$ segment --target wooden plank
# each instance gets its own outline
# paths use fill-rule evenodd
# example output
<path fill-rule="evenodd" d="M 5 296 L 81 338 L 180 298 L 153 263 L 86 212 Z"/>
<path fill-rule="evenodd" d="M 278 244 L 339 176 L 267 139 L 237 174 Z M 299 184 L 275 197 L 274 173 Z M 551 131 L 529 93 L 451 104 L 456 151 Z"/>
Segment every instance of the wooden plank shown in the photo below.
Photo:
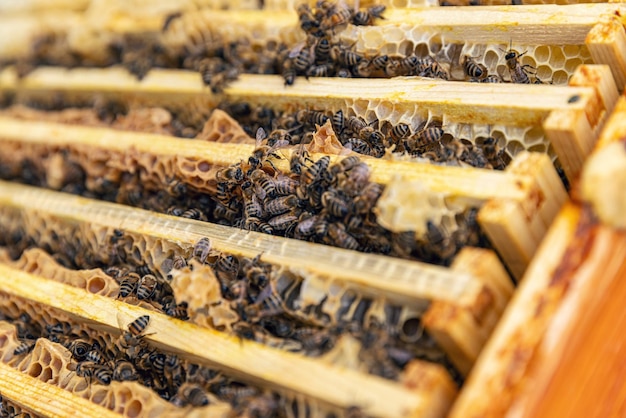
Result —
<path fill-rule="evenodd" d="M 507 416 L 542 418 L 559 416 L 622 417 L 626 410 L 626 392 L 624 388 L 624 359 L 626 355 L 626 339 L 623 331 L 626 326 L 626 314 L 623 303 L 626 293 L 626 232 L 600 226 L 586 231 L 591 241 L 587 247 L 578 252 L 583 256 L 575 261 L 564 257 L 560 268 L 572 276 L 568 280 L 572 289 L 552 316 L 543 338 L 537 347 L 525 378 L 526 380 Z M 574 245 L 581 241 L 579 236 Z"/>
<path fill-rule="evenodd" d="M 564 256 L 572 244 L 579 246 L 584 243 L 574 240 L 581 214 L 578 208 L 572 204 L 565 204 L 549 231 L 504 314 L 482 352 L 451 412 L 450 418 L 497 417 L 504 417 L 511 406 L 516 400 L 522 386 L 537 344 L 542 339 L 553 312 L 558 307 L 564 293 L 563 283 L 552 279 L 560 267 Z"/>
<path fill-rule="evenodd" d="M 451 9 L 443 8 L 405 9 L 390 9 L 384 14 L 385 20 L 376 22 L 377 27 L 409 23 L 423 30 L 441 35 L 447 42 L 506 43 L 510 41 L 514 43 L 543 45 L 580 44 L 584 43 L 586 35 L 597 22 L 605 15 L 621 11 L 623 17 L 624 6 L 619 4 L 603 4 L 556 5 L 546 4 L 541 5 L 485 6 L 480 8 L 480 13 L 472 6 Z"/>
<path fill-rule="evenodd" d="M 369 158 L 363 159 L 372 169 L 371 180 L 383 184 L 390 184 L 398 175 L 407 180 L 418 180 L 434 193 L 442 193 L 448 199 L 458 199 L 479 206 L 488 202 L 479 215 L 479 219 L 495 247 L 502 254 L 510 254 L 504 259 L 518 267 L 508 266 L 518 274 L 522 273 L 550 221 L 565 198 L 565 194 L 553 168 L 549 167 L 548 156 L 521 152 L 509 169 L 505 172 L 393 161 Z M 0 116 L 0 141 L 13 141 L 45 147 L 58 146 L 80 147 L 84 155 L 88 155 L 98 150 L 107 154 L 118 153 L 119 160 L 127 164 L 126 154 L 139 152 L 142 157 L 149 157 L 163 161 L 162 167 L 167 167 L 167 161 L 172 161 L 173 167 L 188 159 L 195 166 L 201 163 L 208 167 L 229 165 L 248 158 L 255 146 L 242 144 L 227 144 L 199 141 L 191 141 L 165 136 L 106 129 L 17 120 Z M 511 217 L 499 210 L 490 215 L 482 212 L 509 205 L 518 206 L 524 218 Z M 288 173 L 290 150 L 286 149 L 280 152 L 286 158 L 276 161 L 275 166 Z M 516 247 L 509 247 L 510 240 L 524 240 L 526 236 L 533 239 Z M 159 179 L 164 175 L 175 178 L 177 173 L 154 172 Z M 205 187 L 212 179 L 207 173 L 201 173 L 208 177 L 202 183 Z M 149 172 L 156 168 L 144 164 L 142 168 Z M 134 158 L 135 164 L 141 164 L 141 158 Z M 337 157 L 333 156 L 330 161 L 335 162 Z M 536 167 L 543 167 L 537 173 Z"/>
<path fill-rule="evenodd" d="M 6 117 L 0 117 L 0 140 L 11 140 L 44 145 L 79 146 L 105 150 L 111 152 L 127 153 L 131 149 L 163 159 L 180 158 L 190 158 L 196 161 L 206 161 L 209 165 L 226 166 L 248 158 L 255 146 L 251 145 L 193 141 L 167 136 L 123 131 L 105 128 L 97 128 L 20 120 Z M 363 158 L 372 169 L 372 181 L 384 184 L 389 183 L 395 175 L 400 175 L 409 180 L 420 180 L 430 189 L 437 192 L 444 192 L 449 196 L 458 196 L 480 201 L 495 198 L 525 199 L 532 179 L 512 176 L 502 172 L 487 170 L 472 170 L 465 168 L 391 161 L 371 158 Z M 285 158 L 274 163 L 283 172 L 289 172 L 288 160 L 291 154 L 290 149 L 285 149 L 280 152 Z M 332 155 L 331 162 L 335 162 L 338 158 Z"/>
<path fill-rule="evenodd" d="M 19 81 L 10 68 L 0 73 L 0 90 L 19 92 L 20 97 L 42 98 L 54 92 L 65 94 L 68 103 L 93 100 L 95 95 L 147 105 L 173 106 L 202 105 L 213 109 L 220 100 L 240 101 L 286 111 L 308 108 L 331 110 L 352 109 L 360 114 L 371 108 L 378 113 L 379 119 L 397 122 L 402 116 L 408 124 L 414 123 L 413 118 L 424 120 L 431 114 L 456 123 L 493 124 L 520 126 L 539 124 L 553 109 L 573 110 L 586 110 L 594 93 L 592 89 L 585 87 L 554 86 L 548 89 L 541 85 L 525 85 L 505 83 L 475 83 L 455 82 L 415 77 L 398 77 L 390 79 L 378 79 L 373 84 L 370 79 L 314 78 L 298 80 L 293 86 L 285 86 L 282 76 L 244 74 L 226 87 L 223 95 L 213 95 L 208 87 L 204 86 L 198 73 L 182 70 L 153 69 L 141 82 L 122 68 L 93 69 L 69 69 L 50 67 L 40 67 Z M 572 104 L 567 101 L 575 94 L 580 98 Z"/>
<path fill-rule="evenodd" d="M 384 295 L 392 301 L 403 304 L 413 303 L 417 300 L 448 300 L 460 304 L 472 305 L 481 292 L 482 286 L 479 279 L 465 272 L 453 271 L 446 268 L 394 258 L 362 253 L 301 241 L 283 238 L 177 217 L 162 215 L 149 211 L 6 182 L 0 182 L 0 205 L 19 209 L 34 220 L 50 217 L 61 219 L 68 224 L 83 223 L 94 228 L 122 229 L 125 233 L 152 237 L 189 249 L 202 237 L 210 237 L 214 249 L 253 258 L 262 253 L 264 262 L 285 266 L 317 277 L 335 280 L 354 287 L 367 295 L 376 296 Z"/>
<path fill-rule="evenodd" d="M 79 416 L 86 416 L 108 418 L 121 418 L 122 416 L 79 396 L 74 395 L 70 392 L 32 377 L 0 362 L 0 392 L 3 398 L 24 409 L 24 412 L 32 412 L 40 416 L 55 418 L 73 418 Z"/>
<path fill-rule="evenodd" d="M 173 352 L 190 361 L 221 369 L 245 381 L 292 393 L 300 394 L 324 404 L 344 408 L 356 405 L 362 408 L 367 415 L 396 417 L 409 416 L 437 417 L 443 415 L 449 406 L 439 396 L 432 396 L 439 388 L 431 388 L 423 393 L 407 389 L 396 383 L 342 368 L 333 367 L 303 356 L 275 350 L 256 343 L 197 326 L 115 300 L 100 296 L 0 265 L 0 290 L 16 297 L 23 298 L 64 312 L 82 320 L 104 326 L 113 332 L 119 332 L 118 317 L 126 324 L 141 315 L 149 314 L 151 318 L 145 339 L 163 349 Z"/>
<path fill-rule="evenodd" d="M 620 10 L 610 19 L 600 22 L 591 29 L 585 41 L 593 58 L 595 63 L 608 65 L 611 69 L 617 85 L 618 91 L 622 91 L 626 84 L 626 31 L 619 16 L 625 16 L 624 11 Z"/>

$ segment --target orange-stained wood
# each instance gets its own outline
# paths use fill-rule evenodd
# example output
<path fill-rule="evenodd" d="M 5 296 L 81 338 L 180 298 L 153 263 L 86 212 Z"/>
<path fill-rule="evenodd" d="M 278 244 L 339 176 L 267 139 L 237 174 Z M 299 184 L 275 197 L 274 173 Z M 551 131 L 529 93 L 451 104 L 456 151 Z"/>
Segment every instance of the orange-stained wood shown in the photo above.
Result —
<path fill-rule="evenodd" d="M 553 319 L 552 328 L 556 335 L 550 335 L 550 327 L 546 333 L 542 348 L 533 361 L 533 376 L 529 376 L 527 390 L 516 402 L 518 411 L 523 410 L 521 415 L 509 410 L 508 416 L 541 418 L 566 417 L 605 418 L 626 416 L 626 282 L 626 231 L 616 231 L 603 226 L 588 232 L 595 235 L 589 254 L 577 267 L 574 274 L 582 295 L 567 307 L 567 300 Z M 565 322 L 567 317 L 567 328 L 559 330 Z M 550 338 L 557 343 L 546 342 L 546 338 Z"/>

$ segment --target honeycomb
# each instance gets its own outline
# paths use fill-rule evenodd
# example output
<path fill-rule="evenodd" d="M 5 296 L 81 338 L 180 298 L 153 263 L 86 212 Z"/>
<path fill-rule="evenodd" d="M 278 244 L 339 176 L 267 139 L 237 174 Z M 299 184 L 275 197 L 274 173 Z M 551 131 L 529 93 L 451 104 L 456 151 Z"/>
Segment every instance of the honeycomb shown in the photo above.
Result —
<path fill-rule="evenodd" d="M 40 416 L 32 412 L 28 412 L 15 403 L 7 399 L 0 395 L 0 414 L 3 416 L 14 417 L 19 416 L 25 418 L 33 418 Z"/>
<path fill-rule="evenodd" d="M 0 248 L 0 260 L 19 268 L 112 297 L 119 293 L 119 284 L 101 270 L 71 270 L 97 267 L 147 271 L 170 281 L 176 300 L 186 302 L 191 322 L 264 343 L 269 346 L 316 356 L 323 362 L 399 381 L 410 387 L 419 385 L 421 368 L 413 358 L 398 370 L 386 349 L 396 348 L 394 355 L 406 361 L 406 345 L 419 351 L 418 358 L 444 365 L 458 384 L 463 379 L 434 339 L 423 330 L 422 317 L 429 308 L 429 301 L 417 301 L 411 305 L 397 305 L 380 296 L 364 295 L 349 286 L 288 268 L 278 268 L 262 262 L 262 254 L 252 262 L 268 276 L 269 285 L 251 296 L 270 306 L 276 296 L 294 327 L 332 341 L 318 344 L 291 332 L 281 335 L 285 317 L 242 320 L 250 314 L 243 309 L 237 283 L 226 282 L 216 264 L 224 254 L 211 253 L 199 262 L 196 248 L 148 236 L 122 233 L 112 228 L 95 228 L 87 223 L 69 226 L 61 219 L 45 219 L 0 207 L 0 245 L 11 245 L 7 250 Z M 201 221 L 215 204 L 215 180 L 222 168 L 198 156 L 138 152 L 132 145 L 128 153 L 79 145 L 66 148 L 57 145 L 3 141 L 3 153 L 0 157 L 0 176 L 40 186 L 168 212 L 182 208 L 184 215 L 193 210 Z M 383 21 L 378 31 L 349 27 L 340 37 L 364 54 L 435 56 L 451 74 L 452 81 L 466 81 L 458 60 L 465 55 L 474 57 L 492 73 L 506 82 L 509 75 L 503 55 L 510 47 L 522 53 L 521 62 L 537 69 L 531 80 L 565 85 L 578 64 L 591 62 L 589 51 L 581 45 L 552 46 L 449 44 L 439 34 L 425 34 L 409 28 L 385 27 Z M 152 32 L 148 43 L 162 43 L 177 54 L 216 48 L 234 38 L 256 51 L 278 52 L 281 42 L 291 46 L 303 39 L 302 34 L 283 24 L 284 19 L 247 23 L 244 15 L 232 25 L 216 28 L 214 8 L 221 2 L 188 2 L 175 9 L 163 2 L 134 16 L 133 8 L 119 3 L 109 8 L 105 2 L 93 2 L 89 12 L 93 20 L 105 15 L 136 19 L 139 14 L 159 22 L 164 15 L 178 10 L 195 11 L 172 19 L 162 36 Z M 201 409 L 179 410 L 137 382 L 113 382 L 109 387 L 90 381 L 70 368 L 72 354 L 61 345 L 40 338 L 26 357 L 8 356 L 22 372 L 62 387 L 126 416 L 170 416 L 237 415 L 242 412 L 235 401 L 233 408 L 222 403 Z M 457 123 L 452 116 L 417 107 L 412 114 L 399 114 L 389 102 L 354 98 L 342 108 L 347 116 L 359 117 L 381 129 L 386 124 L 406 123 L 414 132 L 434 121 L 442 126 L 445 144 L 456 141 L 475 146 L 493 137 L 510 162 L 520 151 L 529 150 L 555 155 L 540 125 L 526 126 Z M 106 102 L 96 115 L 63 110 L 64 123 L 90 124 L 219 142 L 254 144 L 244 123 L 217 109 L 205 124 L 203 115 L 182 115 L 169 108 L 129 109 L 127 113 L 109 112 Z M 412 248 L 418 239 L 429 239 L 429 222 L 445 234 L 464 233 L 462 217 L 474 218 L 477 202 L 458 202 L 411 184 L 419 199 L 420 191 L 429 196 L 415 232 L 401 230 L 410 214 L 389 204 L 403 191 L 387 187 L 382 198 L 387 207 L 378 206 L 380 224 L 394 233 L 395 246 Z M 130 43 L 131 36 L 111 35 L 106 30 L 85 27 L 50 40 L 46 45 L 81 55 L 81 65 L 109 65 L 106 46 L 121 41 Z M 74 320 L 26 301 L 14 300 L 0 291 L 0 312 L 15 319 L 26 313 L 42 328 L 60 320 Z M 328 410 L 297 396 L 290 406 L 282 395 L 264 393 L 249 404 L 262 409 L 263 403 L 280 402 L 286 416 L 320 416 Z M 10 353 L 21 344 L 14 326 L 12 337 L 1 334 L 5 327 L 0 321 L 0 354 L 6 344 Z M 366 337 L 341 328 L 352 322 L 367 329 Z M 427 4 L 391 0 L 389 7 L 413 7 Z M 386 340 L 390 328 L 400 342 L 399 349 Z M 175 256 L 188 260 L 184 268 L 172 268 Z M 72 66 L 74 61 L 62 57 L 53 64 Z M 134 73 L 140 80 L 145 74 L 144 61 Z M 235 7 L 256 8 L 260 5 L 244 1 Z M 265 9 L 279 8 L 278 2 L 267 1 Z M 374 349 L 364 349 L 365 341 L 374 341 Z M 229 389 L 244 390 L 236 381 Z M 54 369 L 68 369 L 62 378 Z M 387 153 L 384 158 L 404 159 Z M 39 118 L 33 112 L 24 118 Z M 279 173 L 267 167 L 266 174 Z M 25 249 L 33 244 L 43 249 Z M 245 326 L 253 325 L 263 324 L 262 329 Z M 165 202 L 179 202 L 176 208 Z M 239 281 L 253 281 L 247 275 Z"/>
<path fill-rule="evenodd" d="M 34 240 L 35 245 L 44 246 L 55 252 L 68 248 L 70 242 L 80 242 L 84 263 L 106 263 L 113 266 L 121 259 L 130 266 L 146 266 L 162 277 L 171 277 L 171 285 L 176 301 L 185 301 L 188 305 L 188 310 L 191 321 L 199 325 L 233 333 L 240 329 L 240 314 L 229 300 L 222 295 L 220 281 L 215 274 L 214 267 L 199 264 L 194 260 L 181 270 L 171 269 L 171 263 L 166 262 L 176 255 L 188 258 L 190 248 L 179 248 L 172 243 L 146 236 L 126 233 L 122 246 L 117 249 L 126 256 L 111 259 L 104 250 L 114 233 L 112 230 L 90 228 L 88 224 L 74 230 L 59 222 L 31 219 L 27 222 L 23 211 L 10 214 L 5 210 L 0 212 L 2 225 L 11 225 L 13 230 L 4 227 L 10 236 L 27 227 L 24 235 L 31 236 L 30 226 L 36 227 L 42 237 Z M 458 380 L 457 373 L 431 340 L 423 336 L 421 317 L 428 307 L 428 302 L 414 303 L 411 307 L 394 305 L 381 297 L 372 298 L 361 295 L 346 285 L 283 268 L 272 268 L 265 266 L 268 277 L 284 300 L 290 300 L 286 308 L 304 323 L 320 327 L 336 327 L 347 321 L 354 321 L 367 328 L 369 324 L 390 324 L 402 342 L 409 343 L 431 344 L 433 359 L 446 365 Z M 257 338 L 267 345 L 293 351 L 308 351 L 298 339 L 276 338 L 266 332 Z M 26 251 L 16 264 L 24 268 L 28 266 L 29 255 L 39 255 L 39 263 L 48 267 L 41 271 L 69 271 L 56 265 L 42 250 L 34 249 Z M 89 274 L 89 271 L 70 271 L 76 276 Z M 13 310 L 9 312 L 14 318 L 17 313 Z M 134 304 L 136 300 L 124 300 Z M 20 246 L 12 243 L 15 248 Z"/>
<path fill-rule="evenodd" d="M 16 327 L 2 320 L 0 324 L 0 349 L 2 361 L 11 365 L 23 372 L 46 383 L 55 385 L 127 417 L 155 417 L 165 415 L 177 417 L 186 415 L 188 411 L 174 406 L 154 394 L 151 390 L 136 382 L 113 382 L 107 386 L 94 383 L 89 384 L 85 377 L 77 376 L 75 371 L 70 369 L 71 353 L 62 345 L 43 338 L 38 339 L 32 351 L 22 358 L 13 357 L 13 351 L 18 345 Z"/>
<path fill-rule="evenodd" d="M 32 274 L 40 275 L 72 286 L 84 289 L 92 293 L 112 297 L 116 297 L 119 291 L 119 285 L 109 276 L 104 273 L 101 269 L 83 270 L 78 271 L 65 268 L 59 265 L 49 254 L 38 248 L 32 248 L 25 251 L 19 259 L 12 263 L 0 254 L 0 260 L 4 263 Z"/>
<path fill-rule="evenodd" d="M 180 408 L 157 398 L 154 393 L 137 382 L 112 382 L 106 386 L 78 375 L 79 371 L 76 367 L 76 351 L 71 352 L 59 344 L 40 338 L 32 352 L 26 355 L 17 365 L 18 369 L 48 383 L 55 383 L 60 387 L 86 399 L 127 416 L 153 416 L 173 413 L 176 417 L 179 413 L 187 416 L 190 412 L 189 408 Z M 206 413 L 216 414 L 231 414 L 233 410 L 223 400 L 234 404 L 235 411 L 240 414 L 247 409 L 251 411 L 265 410 L 271 406 L 272 411 L 288 409 L 293 401 L 313 410 L 328 411 L 328 407 L 297 396 L 293 400 L 291 397 L 265 392 L 257 388 L 245 386 L 236 380 L 186 362 L 182 365 L 186 371 L 187 384 L 212 388 L 208 395 L 210 406 L 193 411 L 196 417 Z M 89 330 L 84 330 L 78 335 L 83 339 L 92 339 L 97 334 Z M 101 347 L 108 347 L 107 337 L 95 339 Z M 15 336 L 15 327 L 10 325 L 0 327 L 12 330 Z M 44 312 L 50 308 L 44 306 L 37 307 Z M 40 323 L 40 317 L 33 317 L 32 321 Z M 6 312 L 4 305 L 0 310 Z M 0 337 L 0 343 L 6 340 Z M 21 299 L 17 302 L 27 302 Z M 77 331 L 72 331 L 73 336 Z M 258 396 L 254 399 L 249 397 Z"/>

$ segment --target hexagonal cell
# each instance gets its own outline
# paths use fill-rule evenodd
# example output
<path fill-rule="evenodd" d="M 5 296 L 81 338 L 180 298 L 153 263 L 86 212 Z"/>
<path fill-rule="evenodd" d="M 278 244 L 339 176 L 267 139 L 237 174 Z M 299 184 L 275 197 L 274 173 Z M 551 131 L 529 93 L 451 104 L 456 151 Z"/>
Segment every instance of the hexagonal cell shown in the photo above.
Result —
<path fill-rule="evenodd" d="M 541 64 L 549 62 L 551 57 L 551 49 L 549 46 L 543 45 L 535 48 L 533 54 L 537 62 Z"/>
<path fill-rule="evenodd" d="M 545 65 L 540 65 L 542 66 L 537 67 L 535 75 L 535 77 L 543 82 L 550 82 L 550 78 L 552 74 L 552 70 L 549 66 Z"/>
<path fill-rule="evenodd" d="M 545 135 L 541 125 L 536 125 L 527 131 L 524 137 L 524 145 L 528 148 L 540 142 L 545 141 Z"/>
<path fill-rule="evenodd" d="M 555 84 L 566 84 L 568 83 L 570 74 L 563 70 L 558 70 L 553 73 L 552 79 L 552 83 Z"/>
<path fill-rule="evenodd" d="M 564 68 L 565 71 L 570 74 L 573 74 L 579 66 L 583 64 L 585 62 L 580 58 L 570 58 L 565 61 Z"/>
<path fill-rule="evenodd" d="M 563 67 L 566 59 L 564 54 L 562 48 L 556 46 L 554 47 L 553 47 L 551 52 L 550 63 L 551 67 L 555 69 L 559 69 Z"/>

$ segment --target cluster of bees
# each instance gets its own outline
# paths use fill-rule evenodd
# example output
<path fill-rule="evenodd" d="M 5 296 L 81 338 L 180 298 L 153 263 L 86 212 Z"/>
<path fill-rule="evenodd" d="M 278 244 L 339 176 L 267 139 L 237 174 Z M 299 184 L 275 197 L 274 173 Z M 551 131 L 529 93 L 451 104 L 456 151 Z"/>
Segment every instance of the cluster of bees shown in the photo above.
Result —
<path fill-rule="evenodd" d="M 95 251 L 84 248 L 85 257 L 71 260 L 64 256 L 57 259 L 62 262 L 71 262 L 74 268 L 101 267 L 120 284 L 119 298 L 132 304 L 139 300 L 152 304 L 157 309 L 167 313 L 167 306 L 182 308 L 179 314 L 171 315 L 183 320 L 189 318 L 184 301 L 176 305 L 170 283 L 173 274 L 201 264 L 210 266 L 219 285 L 223 300 L 240 317 L 231 330 L 240 338 L 266 343 L 270 340 L 282 341 L 281 347 L 313 356 L 322 355 L 334 347 L 340 336 L 348 335 L 360 342 L 359 360 L 367 367 L 370 373 L 388 379 L 397 380 L 405 365 L 415 357 L 443 364 L 460 385 L 463 379 L 427 333 L 412 318 L 410 325 L 399 322 L 400 307 L 389 306 L 385 320 L 381 323 L 366 315 L 372 300 L 360 299 L 352 317 L 342 317 L 350 309 L 346 306 L 333 320 L 322 313 L 321 306 L 307 307 L 297 306 L 301 282 L 295 279 L 290 286 L 279 287 L 281 272 L 261 260 L 262 255 L 252 258 L 234 256 L 214 250 L 208 238 L 202 238 L 194 246 L 189 258 L 177 253 L 162 263 L 166 276 L 130 261 L 125 252 L 125 236 L 115 229 L 107 241 L 106 247 Z M 120 322 L 121 335 L 117 339 L 64 322 L 41 325 L 24 313 L 16 318 L 2 318 L 16 325 L 21 343 L 13 354 L 21 357 L 33 349 L 37 338 L 45 338 L 65 346 L 72 354 L 71 370 L 91 383 L 107 385 L 114 381 L 136 381 L 152 389 L 160 396 L 178 406 L 203 406 L 216 400 L 229 402 L 238 414 L 246 413 L 250 416 L 276 416 L 281 408 L 289 407 L 287 400 L 276 394 L 249 386 L 225 376 L 220 372 L 184 362 L 175 355 L 157 350 L 143 338 L 149 334 L 150 315 L 142 315 L 123 327 Z M 2 239 L 2 243 L 12 248 L 22 248 L 36 244 L 17 228 Z M 57 243 L 43 246 L 56 255 L 59 250 L 80 244 L 70 244 L 60 236 Z M 416 328 L 410 332 L 403 328 Z"/>
<path fill-rule="evenodd" d="M 349 156 L 331 166 L 328 155 L 314 162 L 304 149 L 296 147 L 290 158 L 290 173 L 284 173 L 276 169 L 274 162 L 282 158 L 281 142 L 270 145 L 271 137 L 262 140 L 249 158 L 217 171 L 215 193 L 202 193 L 194 190 L 177 178 L 158 186 L 146 186 L 138 173 L 124 172 L 116 181 L 106 178 L 90 179 L 78 160 L 65 152 L 67 173 L 61 191 L 126 204 L 176 216 L 222 224 L 275 235 L 300 239 L 359 251 L 390 255 L 444 265 L 448 265 L 461 246 L 487 246 L 476 220 L 477 208 L 470 208 L 457 214 L 455 219 L 456 229 L 449 231 L 446 226 L 428 222 L 426 235 L 417 236 L 413 231 L 392 232 L 378 225 L 374 209 L 384 187 L 370 180 L 370 168 L 356 156 Z M 0 168 L 0 177 L 43 187 L 47 186 L 45 170 L 39 163 L 25 159 L 15 168 Z M 68 248 L 64 251 L 71 260 L 87 257 L 79 248 Z"/>
<path fill-rule="evenodd" d="M 242 73 L 265 74 L 282 74 L 286 85 L 294 84 L 296 76 L 315 77 L 378 77 L 419 76 L 450 80 L 449 66 L 453 63 L 442 63 L 432 56 L 416 56 L 363 55 L 356 52 L 355 45 L 346 45 L 337 39 L 337 34 L 349 24 L 358 25 L 372 25 L 375 19 L 382 19 L 385 6 L 375 5 L 366 9 L 354 8 L 341 1 L 319 0 L 312 9 L 306 2 L 297 7 L 300 28 L 306 37 L 305 41 L 294 46 L 272 40 L 261 43 L 245 38 L 226 40 L 217 32 L 198 40 L 190 36 L 189 43 L 179 50 L 170 50 L 165 46 L 161 37 L 166 35 L 175 21 L 181 18 L 182 13 L 176 12 L 166 16 L 160 33 L 124 34 L 113 38 L 99 60 L 70 50 L 64 37 L 56 35 L 46 35 L 34 40 L 29 60 L 18 61 L 17 66 L 20 75 L 25 75 L 38 65 L 58 65 L 67 67 L 86 66 L 104 67 L 116 64 L 122 65 L 139 79 L 143 78 L 151 68 L 182 68 L 199 72 L 204 83 L 217 93 Z M 505 53 L 511 83 L 542 83 L 535 75 L 533 66 L 521 64 L 520 58 L 525 54 L 509 49 Z M 488 73 L 486 68 L 472 57 L 464 56 L 461 63 L 467 80 L 478 82 L 506 82 L 498 75 Z"/>
<path fill-rule="evenodd" d="M 413 232 L 393 233 L 377 224 L 374 208 L 383 190 L 382 186 L 370 180 L 370 168 L 356 156 L 348 156 L 332 166 L 327 155 L 314 162 L 303 148 L 295 148 L 290 159 L 290 175 L 283 173 L 276 169 L 272 161 L 280 158 L 280 139 L 275 141 L 271 136 L 266 138 L 263 129 L 259 127 L 259 144 L 247 162 L 242 161 L 219 171 L 216 176 L 217 183 L 216 204 L 211 217 L 215 222 L 260 232 L 322 243 L 348 249 L 419 259 L 435 263 L 448 264 L 462 245 L 478 245 L 481 241 L 474 208 L 459 214 L 457 221 L 459 228 L 450 234 L 442 227 L 429 222 L 427 235 L 418 239 Z"/>
<path fill-rule="evenodd" d="M 233 407 L 234 416 L 240 416 L 246 413 L 250 416 L 259 417 L 275 417 L 285 400 L 277 394 L 247 385 L 231 378 L 216 370 L 188 362 L 179 358 L 176 354 L 166 353 L 151 346 L 144 338 L 150 322 L 150 315 L 143 315 L 130 322 L 119 338 L 114 338 L 110 335 L 96 332 L 68 322 L 57 322 L 41 326 L 37 321 L 33 321 L 28 314 L 24 313 L 17 318 L 1 317 L 16 326 L 18 335 L 22 342 L 14 351 L 15 356 L 23 356 L 31 350 L 38 338 L 44 338 L 64 346 L 71 354 L 71 362 L 67 367 L 78 376 L 85 378 L 89 385 L 94 384 L 108 385 L 114 381 L 134 381 L 152 389 L 162 398 L 179 407 L 200 407 L 219 402 L 229 402 Z"/>
<path fill-rule="evenodd" d="M 14 406 L 12 403 L 8 402 L 3 398 L 2 394 L 0 394 L 0 418 L 15 418 L 19 417 L 24 418 L 30 418 L 33 416 L 28 413 L 23 411 L 18 407 Z"/>
<path fill-rule="evenodd" d="M 478 138 L 475 144 L 455 138 L 445 132 L 440 122 L 423 123 L 414 133 L 408 124 L 400 123 L 394 125 L 387 121 L 374 120 L 369 123 L 357 116 L 345 116 L 342 110 L 333 113 L 316 110 L 301 110 L 296 112 L 277 114 L 271 109 L 262 107 L 252 107 L 244 103 L 232 103 L 224 102 L 219 106 L 236 119 L 251 137 L 260 127 L 269 132 L 267 141 L 270 146 L 281 145 L 297 145 L 310 143 L 317 128 L 330 120 L 335 134 L 343 146 L 357 153 L 376 158 L 380 158 L 391 152 L 398 154 L 406 154 L 412 157 L 424 158 L 439 164 L 468 166 L 503 170 L 511 160 L 505 149 L 499 146 L 498 140 L 493 137 Z"/>

